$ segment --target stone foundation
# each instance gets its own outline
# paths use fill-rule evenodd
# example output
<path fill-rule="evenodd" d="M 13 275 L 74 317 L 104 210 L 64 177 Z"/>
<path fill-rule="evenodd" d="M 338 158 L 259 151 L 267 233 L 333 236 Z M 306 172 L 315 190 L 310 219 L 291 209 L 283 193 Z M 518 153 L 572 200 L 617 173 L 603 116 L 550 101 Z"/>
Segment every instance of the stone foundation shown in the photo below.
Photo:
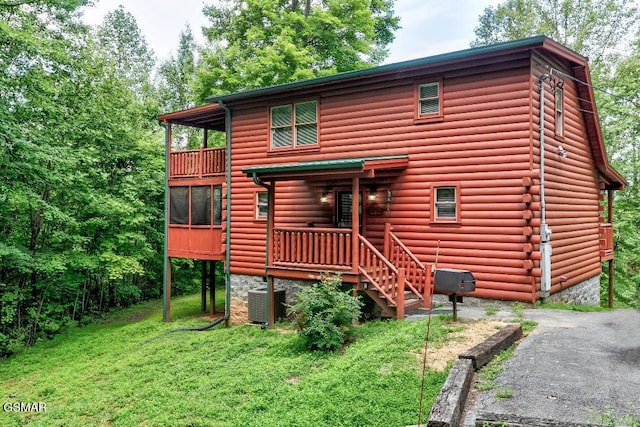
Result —
<path fill-rule="evenodd" d="M 231 294 L 232 298 L 237 298 L 247 300 L 249 291 L 255 289 L 262 288 L 266 288 L 267 284 L 263 276 L 242 275 L 232 274 L 230 278 L 231 284 Z M 295 280 L 275 278 L 274 281 L 275 289 L 285 289 L 287 305 L 295 302 L 299 287 L 304 286 L 308 286 L 315 281 Z"/>
<path fill-rule="evenodd" d="M 544 300 L 546 302 L 558 302 L 579 305 L 600 305 L 600 276 L 598 275 L 584 281 L 561 291 L 553 294 Z"/>
<path fill-rule="evenodd" d="M 544 302 L 555 302 L 578 305 L 600 305 L 600 276 L 598 275 L 561 291 L 555 293 L 544 299 Z M 505 301 L 493 300 L 464 296 L 464 305 L 486 305 L 490 302 L 493 307 L 504 309 L 508 309 L 515 303 L 511 301 Z M 433 297 L 434 304 L 449 304 L 448 295 L 435 294 Z M 526 307 L 531 307 L 530 303 L 521 303 Z"/>

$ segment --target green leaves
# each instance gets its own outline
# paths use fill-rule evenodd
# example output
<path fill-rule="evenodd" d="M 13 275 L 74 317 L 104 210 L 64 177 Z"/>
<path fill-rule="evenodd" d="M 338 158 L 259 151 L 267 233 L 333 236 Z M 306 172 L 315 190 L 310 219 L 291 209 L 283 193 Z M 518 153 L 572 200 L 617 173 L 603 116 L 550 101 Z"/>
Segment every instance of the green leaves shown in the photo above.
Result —
<path fill-rule="evenodd" d="M 341 347 L 345 341 L 352 325 L 359 317 L 362 304 L 358 299 L 350 295 L 348 291 L 340 291 L 341 280 L 339 276 L 327 276 L 322 277 L 321 282 L 309 287 L 301 288 L 297 296 L 298 302 L 290 308 L 291 313 L 295 314 L 295 323 L 305 340 L 307 347 L 312 350 L 332 351 Z"/>
<path fill-rule="evenodd" d="M 59 330 L 69 319 L 157 295 L 157 278 L 162 267 L 163 165 L 162 134 L 155 119 L 159 111 L 150 82 L 154 60 L 132 16 L 120 8 L 108 15 L 103 25 L 94 34 L 79 23 L 75 11 L 86 2 L 77 0 L 37 0 L 18 7 L 0 3 L 0 69 L 7 71 L 0 74 L 0 253 L 0 282 L 3 288 L 0 303 L 0 333 L 5 337 L 0 344 L 0 355 L 9 353 L 21 342 L 32 343 Z"/>
<path fill-rule="evenodd" d="M 398 28 L 399 19 L 393 15 L 393 0 L 361 0 L 308 2 L 304 5 L 293 2 L 277 0 L 250 0 L 246 1 L 228 1 L 203 9 L 213 25 L 205 30 L 209 43 L 202 52 L 195 89 L 198 98 L 201 102 L 211 95 L 278 84 L 367 67 L 381 62 L 387 54 L 386 46 L 393 41 L 393 31 Z"/>

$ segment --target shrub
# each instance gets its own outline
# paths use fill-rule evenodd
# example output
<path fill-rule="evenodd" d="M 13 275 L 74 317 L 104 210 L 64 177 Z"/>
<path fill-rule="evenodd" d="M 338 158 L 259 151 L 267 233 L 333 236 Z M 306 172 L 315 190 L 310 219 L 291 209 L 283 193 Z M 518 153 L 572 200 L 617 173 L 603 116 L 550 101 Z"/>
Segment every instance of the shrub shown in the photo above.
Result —
<path fill-rule="evenodd" d="M 290 307 L 289 313 L 295 315 L 295 324 L 305 341 L 306 347 L 312 350 L 332 351 L 341 347 L 345 342 L 349 334 L 353 322 L 359 318 L 362 304 L 359 299 L 340 289 L 342 283 L 339 275 L 324 275 L 320 282 L 308 287 L 302 288 L 298 293 L 298 300 L 296 304 Z"/>

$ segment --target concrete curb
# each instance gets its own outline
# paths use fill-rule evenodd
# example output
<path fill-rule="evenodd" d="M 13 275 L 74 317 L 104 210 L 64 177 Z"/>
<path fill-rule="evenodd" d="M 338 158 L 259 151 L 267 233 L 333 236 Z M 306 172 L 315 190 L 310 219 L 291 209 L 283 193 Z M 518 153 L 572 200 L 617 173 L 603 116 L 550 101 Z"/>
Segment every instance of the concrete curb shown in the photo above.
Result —
<path fill-rule="evenodd" d="M 455 427 L 459 425 L 464 407 L 471 385 L 473 371 L 487 364 L 497 354 L 511 345 L 522 336 L 522 328 L 519 323 L 507 326 L 480 344 L 460 354 L 453 366 L 443 386 L 432 407 L 428 422 L 426 427 Z"/>

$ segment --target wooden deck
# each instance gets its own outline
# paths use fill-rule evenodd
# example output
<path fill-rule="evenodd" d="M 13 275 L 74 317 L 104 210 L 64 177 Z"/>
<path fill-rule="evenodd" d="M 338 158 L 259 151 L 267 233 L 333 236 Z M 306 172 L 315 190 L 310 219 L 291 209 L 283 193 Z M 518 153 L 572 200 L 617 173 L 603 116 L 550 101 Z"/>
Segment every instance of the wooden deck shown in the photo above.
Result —
<path fill-rule="evenodd" d="M 391 231 L 389 224 L 385 228 L 385 247 L 379 250 L 361 235 L 357 235 L 355 247 L 351 229 L 344 228 L 310 227 L 274 227 L 273 257 L 268 270 L 270 274 L 279 277 L 317 280 L 323 272 L 333 272 L 342 274 L 344 282 L 353 284 L 354 290 L 366 292 L 383 310 L 385 314 L 404 319 L 405 309 L 429 305 L 432 291 L 431 269 L 421 263 Z"/>

